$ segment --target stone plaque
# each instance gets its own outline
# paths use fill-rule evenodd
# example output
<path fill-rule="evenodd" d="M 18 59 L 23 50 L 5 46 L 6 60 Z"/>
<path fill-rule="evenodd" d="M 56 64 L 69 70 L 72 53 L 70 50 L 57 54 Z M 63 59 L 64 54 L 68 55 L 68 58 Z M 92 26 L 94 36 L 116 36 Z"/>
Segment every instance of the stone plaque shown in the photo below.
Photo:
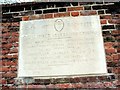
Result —
<path fill-rule="evenodd" d="M 77 17 L 67 17 L 50 19 L 25 21 L 21 21 L 20 25 L 19 52 L 18 77 L 48 77 L 61 76 L 76 75 L 97 74 L 102 74 L 107 73 L 105 55 L 103 41 L 102 33 L 99 16 L 81 16 Z"/>

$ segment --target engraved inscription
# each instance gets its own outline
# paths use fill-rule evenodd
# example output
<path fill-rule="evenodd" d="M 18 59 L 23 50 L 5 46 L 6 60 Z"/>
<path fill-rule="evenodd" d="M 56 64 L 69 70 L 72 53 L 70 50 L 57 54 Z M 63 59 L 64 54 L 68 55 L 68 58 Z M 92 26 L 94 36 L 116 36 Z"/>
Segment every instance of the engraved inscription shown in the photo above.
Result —
<path fill-rule="evenodd" d="M 55 22 L 54 27 L 56 31 L 61 31 L 64 27 L 64 23 L 61 19 L 57 19 Z"/>
<path fill-rule="evenodd" d="M 42 24 L 43 20 L 27 21 L 23 21 L 21 22 L 20 37 L 20 44 L 19 59 L 19 63 L 18 67 L 19 67 L 18 73 L 18 77 L 26 77 L 43 76 L 41 77 L 48 76 L 46 77 L 53 76 L 71 75 L 88 74 L 96 74 L 107 73 L 105 57 L 103 42 L 102 32 L 101 30 L 100 21 L 98 16 L 83 16 L 79 17 L 67 17 L 63 18 L 47 19 L 43 22 L 46 22 Z M 29 22 L 30 24 L 32 23 L 34 27 L 33 28 L 28 30 L 27 25 L 29 26 Z"/>

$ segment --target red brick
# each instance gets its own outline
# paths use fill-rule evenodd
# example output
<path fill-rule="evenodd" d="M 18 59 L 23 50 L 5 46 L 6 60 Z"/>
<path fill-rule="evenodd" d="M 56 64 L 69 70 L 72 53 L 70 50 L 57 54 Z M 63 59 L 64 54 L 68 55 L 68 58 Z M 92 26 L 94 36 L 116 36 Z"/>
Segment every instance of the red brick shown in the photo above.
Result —
<path fill-rule="evenodd" d="M 12 25 L 10 26 L 20 26 L 19 22 L 14 22 L 10 24 Z"/>
<path fill-rule="evenodd" d="M 15 38 L 10 38 L 9 41 L 10 43 L 17 42 L 18 42 L 18 38 L 17 37 Z"/>
<path fill-rule="evenodd" d="M 80 14 L 81 16 L 92 15 L 96 15 L 98 13 L 95 11 L 90 10 L 92 11 L 81 11 Z"/>
<path fill-rule="evenodd" d="M 0 34 L 0 38 L 1 38 L 3 34 L 1 32 Z"/>
<path fill-rule="evenodd" d="M 120 53 L 120 48 L 117 48 L 117 52 Z"/>
<path fill-rule="evenodd" d="M 2 64 L 2 60 L 0 60 L 0 66 L 2 66 L 3 62 Z"/>
<path fill-rule="evenodd" d="M 108 20 L 109 23 L 112 24 L 120 24 L 120 19 L 112 19 Z"/>
<path fill-rule="evenodd" d="M 6 84 L 8 82 L 4 79 L 0 79 L 0 84 Z"/>
<path fill-rule="evenodd" d="M 113 45 L 113 47 L 117 47 L 120 46 L 120 42 L 114 42 Z"/>
<path fill-rule="evenodd" d="M 18 49 L 16 48 L 12 49 L 11 48 L 10 53 L 17 53 L 18 51 Z"/>
<path fill-rule="evenodd" d="M 18 37 L 19 35 L 19 33 L 17 32 L 12 32 L 11 35 L 13 37 Z"/>
<path fill-rule="evenodd" d="M 6 27 L 11 25 L 11 23 L 9 23 L 5 22 L 7 23 L 1 23 L 3 24 L 1 25 Z"/>
<path fill-rule="evenodd" d="M 45 16 L 45 19 L 49 18 L 53 18 L 53 14 L 45 14 L 44 18 Z"/>
<path fill-rule="evenodd" d="M 120 53 L 118 53 L 118 57 L 120 60 Z"/>
<path fill-rule="evenodd" d="M 5 44 L 1 47 L 8 49 L 10 49 L 12 46 L 12 44 L 10 43 L 6 44 Z"/>
<path fill-rule="evenodd" d="M 115 49 L 113 48 L 108 48 L 110 49 L 105 49 L 106 53 L 109 54 L 115 53 Z"/>
<path fill-rule="evenodd" d="M 101 15 L 100 18 L 103 19 L 111 19 L 113 17 L 110 15 Z"/>
<path fill-rule="evenodd" d="M 3 85 L 2 88 L 2 90 L 9 90 L 9 87 L 11 86 Z"/>
<path fill-rule="evenodd" d="M 55 13 L 54 15 L 55 19 L 57 17 L 63 17 L 70 16 L 70 12 L 66 12 L 62 13 Z"/>
<path fill-rule="evenodd" d="M 84 85 L 81 83 L 74 83 L 76 84 L 72 83 L 72 88 L 82 88 Z"/>
<path fill-rule="evenodd" d="M 70 88 L 70 85 L 72 84 L 56 84 L 56 87 L 59 88 Z"/>
<path fill-rule="evenodd" d="M 0 59 L 2 59 L 2 60 L 6 58 L 6 56 L 4 55 L 0 55 Z"/>
<path fill-rule="evenodd" d="M 5 38 L 9 38 L 10 37 L 10 33 L 8 32 L 1 35 L 3 36 L 1 37 Z"/>
<path fill-rule="evenodd" d="M 100 83 L 94 82 L 87 82 L 89 83 L 85 83 L 82 88 L 95 88 L 93 89 L 98 88 L 104 88 L 106 87 L 102 84 L 104 83 L 98 82 Z"/>
<path fill-rule="evenodd" d="M 120 81 L 118 77 L 118 80 L 113 81 L 114 85 L 116 86 L 120 86 Z M 120 77 L 119 74 L 118 76 Z M 118 90 L 119 90 L 119 89 L 118 88 Z"/>
<path fill-rule="evenodd" d="M 113 73 L 118 74 L 118 69 L 120 69 L 120 68 L 116 67 L 117 68 L 113 68 Z"/>
<path fill-rule="evenodd" d="M 80 6 L 78 7 L 68 7 L 68 11 L 72 11 L 81 10 L 85 9 L 84 8 Z"/>
<path fill-rule="evenodd" d="M 55 85 L 53 84 L 48 84 L 50 85 L 46 85 L 46 88 L 55 88 Z"/>
<path fill-rule="evenodd" d="M 17 65 L 17 61 L 14 61 L 2 60 L 2 65 L 5 66 L 16 66 Z"/>
<path fill-rule="evenodd" d="M 104 82 L 104 86 L 107 87 L 113 87 L 113 86 L 112 82 Z"/>
<path fill-rule="evenodd" d="M 107 20 L 106 19 L 102 19 L 100 20 L 101 24 L 107 24 Z"/>
<path fill-rule="evenodd" d="M 79 12 L 71 12 L 71 16 L 79 16 Z"/>
<path fill-rule="evenodd" d="M 0 72 L 8 72 L 9 71 L 9 67 L 0 67 Z"/>
<path fill-rule="evenodd" d="M 15 82 L 15 80 L 13 79 L 8 79 L 7 82 L 7 84 L 14 84 Z M 14 90 L 14 89 L 13 88 L 13 90 Z"/>
<path fill-rule="evenodd" d="M 112 56 L 114 60 L 119 59 L 120 59 L 118 55 L 119 54 L 113 54 Z"/>
<path fill-rule="evenodd" d="M 116 36 L 115 38 L 116 40 L 120 40 L 120 36 Z"/>
<path fill-rule="evenodd" d="M 113 60 L 113 57 L 110 55 L 106 55 L 106 60 L 109 61 Z"/>
<path fill-rule="evenodd" d="M 113 46 L 113 42 L 105 42 L 104 45 L 106 49 L 108 48 L 112 48 Z"/>
<path fill-rule="evenodd" d="M 28 86 L 24 85 L 20 85 L 20 88 L 26 88 L 30 89 L 31 88 L 32 89 L 33 88 L 41 90 L 42 89 L 47 87 L 44 85 L 26 85 Z"/>
<path fill-rule="evenodd" d="M 10 63 L 12 61 L 2 60 L 2 66 L 7 66 L 7 63 Z"/>
<path fill-rule="evenodd" d="M 13 71 L 17 71 L 17 68 L 15 67 L 10 67 L 10 69 L 8 70 Z"/>
<path fill-rule="evenodd" d="M 20 45 L 18 43 L 14 43 L 13 45 L 14 47 L 18 47 Z"/>
<path fill-rule="evenodd" d="M 14 60 L 15 59 L 18 59 L 18 55 L 13 55 Z"/>
<path fill-rule="evenodd" d="M 4 27 L 3 29 L 2 27 L 2 32 L 5 33 L 11 31 L 9 29 Z"/>
<path fill-rule="evenodd" d="M 39 19 L 43 19 L 44 17 L 44 15 L 32 15 L 28 18 L 31 20 Z"/>
<path fill-rule="evenodd" d="M 6 58 L 11 59 L 12 59 L 12 55 L 6 55 Z"/>
<path fill-rule="evenodd" d="M 5 55 L 3 54 L 8 54 L 10 52 L 7 50 L 2 50 L 2 54 Z"/>
<path fill-rule="evenodd" d="M 2 77 L 3 76 L 5 78 L 13 78 L 17 76 L 17 74 L 12 72 L 6 72 L 8 73 L 3 73 Z"/>
<path fill-rule="evenodd" d="M 1 44 L 5 44 L 9 42 L 7 40 L 3 38 L 1 42 L 3 43 Z"/>
<path fill-rule="evenodd" d="M 22 19 L 22 21 L 28 21 L 29 20 L 29 16 L 23 16 Z"/>

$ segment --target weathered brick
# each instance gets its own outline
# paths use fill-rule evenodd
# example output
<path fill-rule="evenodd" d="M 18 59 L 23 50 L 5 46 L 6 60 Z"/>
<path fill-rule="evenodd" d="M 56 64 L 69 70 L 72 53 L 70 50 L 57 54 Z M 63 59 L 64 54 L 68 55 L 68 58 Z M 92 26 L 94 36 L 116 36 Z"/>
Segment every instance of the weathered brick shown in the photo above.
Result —
<path fill-rule="evenodd" d="M 5 44 L 9 42 L 5 39 L 2 39 L 1 43 L 2 41 L 2 44 Z"/>
<path fill-rule="evenodd" d="M 120 24 L 120 19 L 112 19 L 108 20 L 109 23 L 112 24 Z"/>
<path fill-rule="evenodd" d="M 9 41 L 10 43 L 17 42 L 18 42 L 19 38 L 17 37 L 15 38 L 10 38 Z"/>
<path fill-rule="evenodd" d="M 45 14 L 44 18 L 46 19 L 49 18 L 53 18 L 53 14 Z"/>
<path fill-rule="evenodd" d="M 14 84 L 15 82 L 15 80 L 13 79 L 7 79 L 7 84 Z"/>
<path fill-rule="evenodd" d="M 68 83 L 64 84 L 56 84 L 56 87 L 59 88 L 70 88 L 70 84 Z"/>
<path fill-rule="evenodd" d="M 7 82 L 7 80 L 1 78 L 0 80 L 0 84 L 6 84 Z"/>
<path fill-rule="evenodd" d="M 18 43 L 14 43 L 13 45 L 14 47 L 18 47 L 20 45 Z"/>
<path fill-rule="evenodd" d="M 118 74 L 118 69 L 120 68 L 116 67 L 114 68 L 113 69 L 113 73 Z"/>
<path fill-rule="evenodd" d="M 112 82 L 104 82 L 104 86 L 107 87 L 113 87 L 113 86 Z"/>
<path fill-rule="evenodd" d="M 80 15 L 83 16 L 92 15 L 96 15 L 98 13 L 95 11 L 89 10 L 91 11 L 80 11 Z"/>
<path fill-rule="evenodd" d="M 14 78 L 18 75 L 16 73 L 10 72 L 6 72 L 8 73 L 3 73 L 3 75 L 2 76 L 6 78 Z"/>
<path fill-rule="evenodd" d="M 106 60 L 108 61 L 112 61 L 113 59 L 114 58 L 110 55 L 106 55 Z"/>
<path fill-rule="evenodd" d="M 101 15 L 100 18 L 103 19 L 111 19 L 113 17 L 110 15 Z"/>
<path fill-rule="evenodd" d="M 13 55 L 14 60 L 15 59 L 18 59 L 18 55 Z"/>
<path fill-rule="evenodd" d="M 26 88 L 31 89 L 29 88 L 34 89 L 32 88 L 37 89 L 46 89 L 46 86 L 44 85 L 26 85 L 28 86 L 24 85 L 20 85 L 20 88 Z"/>
<path fill-rule="evenodd" d="M 12 47 L 12 43 L 8 43 L 1 46 L 4 48 L 9 49 Z"/>
<path fill-rule="evenodd" d="M 12 32 L 11 35 L 13 37 L 18 37 L 19 35 L 19 33 L 17 32 Z"/>
<path fill-rule="evenodd" d="M 120 59 L 118 55 L 119 54 L 113 54 L 112 56 L 114 60 L 119 59 Z"/>
<path fill-rule="evenodd" d="M 5 55 L 3 54 L 8 54 L 10 52 L 7 50 L 2 50 L 2 54 Z"/>
<path fill-rule="evenodd" d="M 71 83 L 71 88 L 80 88 L 78 89 L 83 88 L 84 88 L 84 85 L 81 83 Z"/>
<path fill-rule="evenodd" d="M 9 38 L 10 37 L 10 33 L 8 31 L 7 33 L 3 33 L 2 36 L 4 38 Z"/>
<path fill-rule="evenodd" d="M 6 58 L 6 56 L 4 55 L 0 55 L 0 59 L 2 59 L 2 60 Z"/>
<path fill-rule="evenodd" d="M 10 53 L 17 53 L 18 51 L 18 49 L 16 48 L 12 49 L 11 48 Z"/>
<path fill-rule="evenodd" d="M 81 6 L 77 7 L 68 7 L 68 9 L 66 10 L 71 11 L 81 10 L 85 9 Z"/>
<path fill-rule="evenodd" d="M 120 48 L 117 48 L 117 52 L 120 53 Z"/>
<path fill-rule="evenodd" d="M 28 18 L 31 20 L 39 19 L 43 19 L 44 17 L 44 15 L 32 15 Z"/>
<path fill-rule="evenodd" d="M 6 55 L 6 58 L 11 59 L 12 59 L 12 55 Z"/>
<path fill-rule="evenodd" d="M 11 25 L 11 23 L 5 22 L 7 23 L 1 23 L 3 24 L 1 25 L 6 27 Z"/>
<path fill-rule="evenodd" d="M 55 19 L 57 17 L 63 17 L 70 16 L 70 12 L 66 12 L 62 13 L 55 13 L 54 15 Z"/>
<path fill-rule="evenodd" d="M 20 23 L 18 22 L 13 22 L 12 21 L 11 26 L 20 26 Z"/>
<path fill-rule="evenodd" d="M 2 29 L 2 33 L 6 33 L 10 31 L 11 30 L 7 27 L 3 27 Z"/>
<path fill-rule="evenodd" d="M 79 12 L 71 12 L 71 16 L 79 16 Z"/>
<path fill-rule="evenodd" d="M 48 89 L 50 89 L 53 88 L 51 89 L 55 88 L 55 85 L 54 84 L 48 84 L 50 85 L 46 85 L 47 90 Z"/>
<path fill-rule="evenodd" d="M 12 71 L 17 71 L 17 68 L 15 67 L 10 67 L 9 70 Z"/>
<path fill-rule="evenodd" d="M 120 41 L 120 36 L 116 36 L 115 39 L 119 41 Z"/>

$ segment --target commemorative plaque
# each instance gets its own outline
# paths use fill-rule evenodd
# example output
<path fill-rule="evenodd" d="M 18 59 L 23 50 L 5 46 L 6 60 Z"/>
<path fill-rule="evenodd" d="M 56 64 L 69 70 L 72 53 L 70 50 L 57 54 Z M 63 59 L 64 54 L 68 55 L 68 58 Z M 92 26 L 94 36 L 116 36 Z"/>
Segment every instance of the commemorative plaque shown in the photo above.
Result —
<path fill-rule="evenodd" d="M 20 23 L 20 27 L 19 48 L 19 53 L 18 72 L 18 77 L 47 77 L 62 76 L 77 75 L 98 74 L 102 74 L 107 73 L 105 55 L 103 41 L 102 33 L 99 16 L 80 16 L 78 17 L 65 17 L 61 18 L 45 19 L 37 20 L 25 21 L 21 21 Z"/>

